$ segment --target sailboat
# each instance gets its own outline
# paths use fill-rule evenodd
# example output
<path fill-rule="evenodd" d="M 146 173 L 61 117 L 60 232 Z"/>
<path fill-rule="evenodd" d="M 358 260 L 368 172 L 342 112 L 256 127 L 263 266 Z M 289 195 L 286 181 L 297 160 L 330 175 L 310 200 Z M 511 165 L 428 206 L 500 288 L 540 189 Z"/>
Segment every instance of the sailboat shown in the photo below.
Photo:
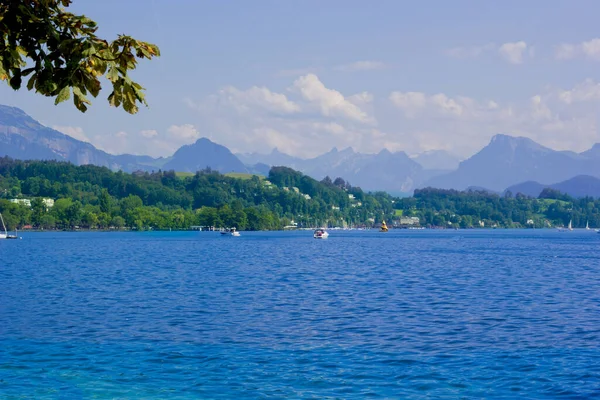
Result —
<path fill-rule="evenodd" d="M 381 228 L 380 227 L 380 232 L 388 232 L 388 228 L 385 222 L 386 221 L 382 221 Z"/>
<path fill-rule="evenodd" d="M 572 224 L 572 220 L 569 221 L 568 229 L 569 231 L 573 231 Z"/>
<path fill-rule="evenodd" d="M 586 228 L 584 229 L 589 230 L 590 230 L 589 225 L 589 221 L 586 221 Z"/>
<path fill-rule="evenodd" d="M 0 232 L 0 239 L 7 239 L 8 236 L 5 224 L 1 213 L 0 214 L 0 220 L 2 224 L 3 232 L 5 233 Z"/>
<path fill-rule="evenodd" d="M 0 233 L 0 240 L 5 239 L 18 239 L 18 237 L 16 233 L 16 228 L 15 231 L 15 235 L 9 235 L 6 228 L 1 212 L 0 214 L 0 221 L 2 225 L 3 234 L 1 230 Z"/>

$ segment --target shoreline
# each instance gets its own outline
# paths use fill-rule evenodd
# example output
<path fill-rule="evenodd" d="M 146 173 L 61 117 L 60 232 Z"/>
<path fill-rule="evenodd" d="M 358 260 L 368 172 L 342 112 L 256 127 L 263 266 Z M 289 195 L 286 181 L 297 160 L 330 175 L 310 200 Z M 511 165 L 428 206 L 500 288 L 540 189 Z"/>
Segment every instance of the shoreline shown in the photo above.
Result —
<path fill-rule="evenodd" d="M 149 229 L 145 230 L 129 229 L 36 229 L 17 229 L 17 234 L 30 233 L 91 233 L 95 232 L 102 233 L 139 233 L 162 232 L 211 232 L 218 233 L 222 230 L 174 229 Z M 479 228 L 445 228 L 433 227 L 431 228 L 391 228 L 390 231 L 460 231 L 480 231 L 503 230 L 537 230 L 548 231 L 569 232 L 564 228 L 547 227 L 543 228 Z M 301 228 L 297 229 L 255 230 L 257 231 L 247 230 L 239 230 L 239 232 L 283 232 L 306 231 L 312 231 L 320 228 Z M 364 228 L 358 229 L 354 228 L 350 229 L 338 228 L 322 228 L 331 231 L 374 231 L 379 232 L 379 228 Z M 587 230 L 584 228 L 573 228 L 574 231 L 598 232 L 598 228 L 591 228 Z M 15 230 L 8 230 L 8 232 L 15 232 Z"/>

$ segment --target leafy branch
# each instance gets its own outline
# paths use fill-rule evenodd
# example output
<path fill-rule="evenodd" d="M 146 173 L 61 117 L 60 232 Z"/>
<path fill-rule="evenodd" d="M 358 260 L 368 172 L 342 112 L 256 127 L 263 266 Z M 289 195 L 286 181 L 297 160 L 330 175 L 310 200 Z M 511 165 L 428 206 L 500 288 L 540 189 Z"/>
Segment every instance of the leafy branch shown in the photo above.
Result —
<path fill-rule="evenodd" d="M 105 77 L 111 84 L 113 89 L 108 98 L 109 104 L 115 107 L 121 107 L 130 114 L 138 113 L 140 103 L 147 106 L 143 86 L 131 80 L 128 73 L 137 67 L 138 59 L 149 59 L 160 56 L 160 49 L 155 45 L 138 40 L 126 35 L 119 35 L 116 40 L 110 42 L 96 36 L 97 26 L 96 22 L 82 15 L 75 15 L 64 10 L 71 4 L 71 0 L 32 0 L 6 1 L 2 0 L 0 6 L 0 80 L 4 80 L 15 90 L 19 90 L 22 86 L 24 78 L 28 77 L 26 85 L 27 89 L 55 99 L 55 105 L 70 99 L 72 91 L 74 106 L 83 113 L 91 103 L 87 96 L 97 97 L 101 89 L 100 78 Z"/>

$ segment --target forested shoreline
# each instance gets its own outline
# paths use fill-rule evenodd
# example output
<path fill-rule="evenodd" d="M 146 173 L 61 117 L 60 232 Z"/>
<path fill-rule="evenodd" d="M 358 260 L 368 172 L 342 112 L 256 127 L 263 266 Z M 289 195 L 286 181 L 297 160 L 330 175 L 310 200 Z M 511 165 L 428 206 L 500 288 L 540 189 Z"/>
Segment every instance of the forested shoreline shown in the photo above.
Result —
<path fill-rule="evenodd" d="M 279 230 L 294 222 L 300 227 L 331 225 L 365 225 L 394 215 L 392 197 L 386 194 L 366 194 L 359 188 L 354 188 L 340 179 L 321 182 L 285 167 L 273 168 L 267 180 L 253 175 L 243 179 L 226 176 L 208 169 L 199 172 L 192 176 L 179 176 L 173 171 L 160 171 L 153 173 L 134 173 L 112 172 L 107 168 L 88 165 L 78 167 L 68 163 L 51 161 L 23 161 L 0 157 L 0 208 L 9 229 L 28 227 L 40 229 L 135 229 L 139 230 L 188 229 L 193 226 L 234 227 L 240 230 Z M 54 199 L 52 208 L 45 205 L 43 199 Z M 30 199 L 30 206 L 11 202 Z"/>
<path fill-rule="evenodd" d="M 188 176 L 181 176 L 173 171 L 142 172 L 129 174 L 91 165 L 76 166 L 69 163 L 52 161 L 23 161 L 0 157 L 0 210 L 9 229 L 71 230 L 75 229 L 110 230 L 130 229 L 141 230 L 186 230 L 192 227 L 235 227 L 240 230 L 277 230 L 292 226 L 309 228 L 318 226 L 341 227 L 375 227 L 385 219 L 390 226 L 406 226 L 418 218 L 419 226 L 445 228 L 539 228 L 565 226 L 571 221 L 574 227 L 600 227 L 600 200 L 591 198 L 575 199 L 547 188 L 538 198 L 509 193 L 501 195 L 478 191 L 461 191 L 426 188 L 415 191 L 414 196 L 406 198 L 395 198 L 384 192 L 366 193 L 340 178 L 319 181 L 286 167 L 273 167 L 266 179 L 256 176 L 232 177 L 207 169 Z M 54 204 L 49 207 L 48 198 Z"/>

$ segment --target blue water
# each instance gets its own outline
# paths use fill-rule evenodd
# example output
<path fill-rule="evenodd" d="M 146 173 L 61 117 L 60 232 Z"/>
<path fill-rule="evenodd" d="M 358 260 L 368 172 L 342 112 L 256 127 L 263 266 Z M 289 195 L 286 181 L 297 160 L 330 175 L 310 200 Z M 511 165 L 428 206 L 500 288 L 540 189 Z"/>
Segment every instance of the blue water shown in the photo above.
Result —
<path fill-rule="evenodd" d="M 0 241 L 0 399 L 154 398 L 171 399 L 206 398 L 405 398 L 589 398 L 600 394 L 600 235 L 593 232 L 499 231 L 392 231 L 386 234 L 363 231 L 332 231 L 329 240 L 313 240 L 311 232 L 244 233 L 237 239 L 208 232 L 122 233 L 23 233 L 23 241 Z"/>

